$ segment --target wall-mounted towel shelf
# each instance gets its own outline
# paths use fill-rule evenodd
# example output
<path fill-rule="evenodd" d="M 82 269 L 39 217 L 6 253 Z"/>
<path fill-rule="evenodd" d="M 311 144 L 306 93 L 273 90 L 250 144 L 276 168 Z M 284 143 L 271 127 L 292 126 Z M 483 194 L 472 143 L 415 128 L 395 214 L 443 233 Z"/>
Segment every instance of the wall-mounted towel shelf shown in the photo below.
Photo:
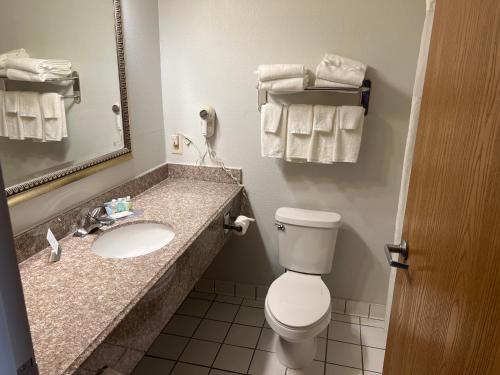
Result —
<path fill-rule="evenodd" d="M 358 88 L 347 88 L 313 87 L 308 87 L 303 90 L 305 91 L 283 92 L 276 92 L 265 90 L 258 90 L 258 110 L 260 111 L 262 106 L 268 102 L 269 96 L 270 94 L 275 95 L 283 95 L 295 93 L 325 92 L 337 93 L 356 94 L 360 95 L 360 105 L 365 108 L 365 115 L 368 114 L 369 105 L 371 89 L 371 80 L 364 80 L 362 86 Z"/>
<path fill-rule="evenodd" d="M 41 85 L 46 84 L 59 85 L 63 82 L 68 81 L 72 81 L 72 95 L 62 95 L 61 97 L 64 99 L 73 99 L 76 104 L 81 103 L 81 97 L 80 80 L 78 72 L 73 71 L 71 76 L 58 78 L 48 79 L 44 82 L 36 82 L 28 81 L 12 80 L 8 78 L 4 77 L 0 77 L 0 80 L 4 81 L 5 85 L 5 89 L 7 90 L 7 82 L 21 82 L 34 84 Z"/>

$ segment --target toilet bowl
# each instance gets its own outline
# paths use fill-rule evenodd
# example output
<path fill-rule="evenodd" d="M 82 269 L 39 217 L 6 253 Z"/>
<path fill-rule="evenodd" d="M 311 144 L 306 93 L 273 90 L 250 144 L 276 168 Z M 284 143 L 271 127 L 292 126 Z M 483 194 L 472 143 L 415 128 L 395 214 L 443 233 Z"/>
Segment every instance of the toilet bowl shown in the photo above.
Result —
<path fill-rule="evenodd" d="M 287 271 L 275 280 L 270 287 L 265 302 L 265 316 L 269 325 L 279 337 L 277 352 L 280 362 L 288 368 L 304 368 L 310 365 L 316 355 L 318 335 L 327 327 L 331 319 L 331 302 L 330 293 L 320 276 L 331 271 L 336 239 L 341 217 L 337 213 L 284 207 L 277 210 L 275 216 L 278 232 L 279 254 L 279 262 Z"/>
<path fill-rule="evenodd" d="M 319 275 L 309 275 L 288 271 L 273 282 L 266 297 L 265 306 L 265 313 L 266 319 L 271 328 L 279 335 L 277 350 L 278 357 L 281 363 L 290 368 L 300 368 L 307 367 L 315 357 L 317 348 L 317 337 L 328 325 L 331 319 L 330 292 Z"/>

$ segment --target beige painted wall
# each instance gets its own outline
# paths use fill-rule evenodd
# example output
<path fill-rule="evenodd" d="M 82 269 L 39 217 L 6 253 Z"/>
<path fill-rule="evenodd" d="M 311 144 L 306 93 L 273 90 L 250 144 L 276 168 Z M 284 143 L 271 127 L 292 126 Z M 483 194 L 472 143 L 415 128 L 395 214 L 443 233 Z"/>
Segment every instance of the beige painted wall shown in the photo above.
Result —
<path fill-rule="evenodd" d="M 227 165 L 243 167 L 244 180 L 258 224 L 244 237 L 231 240 L 209 270 L 208 277 L 260 284 L 268 283 L 283 271 L 277 261 L 277 238 L 273 223 L 275 210 L 281 205 L 335 211 L 342 215 L 344 224 L 338 235 L 333 272 L 324 278 L 334 295 L 353 299 L 385 303 L 389 271 L 383 252 L 384 243 L 392 241 L 399 188 L 419 41 L 425 10 L 425 0 L 315 0 L 306 2 L 297 0 L 201 0 L 197 1 L 159 0 L 161 57 L 165 123 L 167 135 L 180 131 L 194 138 L 199 147 L 203 146 L 197 115 L 200 105 L 211 104 L 216 108 L 219 122 L 214 147 Z M 373 82 L 370 113 L 366 119 L 364 136 L 359 162 L 355 164 L 318 165 L 312 164 L 292 164 L 260 157 L 259 113 L 257 109 L 254 71 L 260 63 L 303 63 L 313 70 L 326 52 L 332 52 L 361 60 L 369 65 L 368 76 Z M 196 151 L 190 147 L 182 156 L 168 154 L 168 161 L 192 163 L 198 158 Z M 296 101 L 305 101 L 311 98 L 299 97 Z M 323 96 L 314 99 L 329 101 Z"/>
<path fill-rule="evenodd" d="M 157 0 L 143 0 L 139 2 L 132 0 L 122 0 L 124 23 L 126 64 L 132 143 L 134 159 L 130 161 L 106 170 L 52 192 L 11 208 L 10 212 L 14 231 L 17 233 L 49 217 L 54 216 L 79 202 L 99 193 L 105 191 L 165 162 L 165 147 L 160 76 L 160 67 Z"/>

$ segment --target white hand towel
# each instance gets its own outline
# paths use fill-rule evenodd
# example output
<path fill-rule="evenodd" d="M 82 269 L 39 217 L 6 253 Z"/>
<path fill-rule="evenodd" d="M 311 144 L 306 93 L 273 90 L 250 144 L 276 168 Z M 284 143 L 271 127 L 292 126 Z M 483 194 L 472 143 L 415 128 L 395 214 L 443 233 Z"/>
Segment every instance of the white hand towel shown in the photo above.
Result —
<path fill-rule="evenodd" d="M 266 123 L 263 121 L 261 121 L 262 130 L 261 128 L 261 153 L 262 157 L 283 158 L 285 154 L 286 142 L 287 122 L 288 110 L 286 106 L 282 106 L 282 109 L 280 113 L 280 119 L 278 127 L 276 128 L 274 132 L 266 131 Z M 273 103 L 268 103 L 261 108 L 264 113 L 265 107 Z M 268 128 L 272 130 L 272 127 Z"/>
<path fill-rule="evenodd" d="M 5 68 L 5 64 L 8 58 L 25 57 L 29 57 L 28 53 L 24 50 L 26 49 L 20 49 L 14 50 L 6 52 L 7 53 L 0 54 L 0 69 L 4 69 Z"/>
<path fill-rule="evenodd" d="M 15 69 L 6 69 L 6 77 L 12 80 L 34 82 L 44 82 L 49 79 L 56 79 L 63 78 L 68 76 L 68 74 L 64 74 L 64 75 L 52 73 L 51 72 L 33 73 Z M 59 84 L 63 85 L 68 83 L 68 80 L 59 82 Z"/>
<path fill-rule="evenodd" d="M 24 140 L 24 133 L 21 122 L 20 123 L 18 113 L 19 103 L 19 99 L 18 92 L 12 91 L 14 92 L 4 92 L 4 120 L 6 129 L 9 139 L 18 140 Z"/>
<path fill-rule="evenodd" d="M 261 115 L 262 127 L 265 132 L 272 133 L 276 133 L 281 123 L 282 114 L 283 110 L 283 105 L 272 103 L 268 103 L 263 105 L 261 109 Z"/>
<path fill-rule="evenodd" d="M 267 90 L 273 92 L 288 92 L 303 91 L 308 84 L 308 80 L 307 75 L 306 77 L 281 79 L 263 82 L 259 82 L 258 87 L 259 90 Z"/>
<path fill-rule="evenodd" d="M 363 124 L 364 120 L 365 110 L 362 106 L 342 106 L 339 108 L 339 112 L 340 129 L 345 130 L 354 130 Z"/>
<path fill-rule="evenodd" d="M 315 87 L 337 88 L 355 89 L 359 88 L 359 86 L 334 82 L 318 78 L 315 81 Z"/>
<path fill-rule="evenodd" d="M 326 54 L 321 63 L 317 66 L 316 73 L 317 78 L 334 82 L 358 86 L 361 86 L 364 78 L 367 66 L 360 62 L 340 56 L 332 54 Z"/>
<path fill-rule="evenodd" d="M 336 162 L 348 162 L 355 163 L 357 162 L 359 153 L 362 136 L 363 126 L 363 122 L 359 123 L 355 129 L 351 130 L 345 130 L 341 129 L 340 115 L 341 111 L 337 109 L 337 118 L 334 127 L 334 138 L 333 161 Z"/>
<path fill-rule="evenodd" d="M 51 60 L 45 59 L 23 58 L 8 58 L 5 63 L 7 69 L 14 69 L 23 71 L 31 73 L 52 73 L 62 75 L 67 75 L 71 74 L 71 62 L 66 60 Z"/>
<path fill-rule="evenodd" d="M 56 93 L 47 93 L 40 96 L 40 102 L 43 114 L 43 140 L 48 141 L 60 141 L 67 136 L 67 129 L 64 103 L 60 95 Z"/>
<path fill-rule="evenodd" d="M 5 119 L 5 107 L 4 103 L 5 103 L 4 99 L 5 93 L 3 90 L 0 90 L 0 136 L 3 137 L 8 137 L 8 133 L 7 126 Z"/>
<path fill-rule="evenodd" d="M 289 106 L 288 121 L 288 132 L 292 134 L 309 135 L 311 134 L 313 122 L 313 105 L 298 104 L 294 104 Z"/>
<path fill-rule="evenodd" d="M 313 118 L 313 105 L 290 105 L 288 112 L 288 124 L 287 137 L 286 160 L 297 162 L 305 162 L 308 157 L 311 138 Z"/>
<path fill-rule="evenodd" d="M 270 65 L 259 65 L 257 72 L 258 78 L 261 82 L 281 79 L 302 77 L 306 74 L 306 70 L 304 65 L 296 64 L 272 64 Z"/>
<path fill-rule="evenodd" d="M 318 105 L 314 105 L 313 110 L 313 131 L 324 132 L 328 132 L 328 133 L 332 132 L 333 128 L 334 118 L 335 120 L 336 107 L 332 106 Z"/>
<path fill-rule="evenodd" d="M 18 105 L 18 115 L 21 128 L 22 127 L 25 138 L 42 139 L 43 135 L 41 110 L 40 105 L 40 94 L 35 92 L 19 92 L 18 95 L 19 100 Z"/>

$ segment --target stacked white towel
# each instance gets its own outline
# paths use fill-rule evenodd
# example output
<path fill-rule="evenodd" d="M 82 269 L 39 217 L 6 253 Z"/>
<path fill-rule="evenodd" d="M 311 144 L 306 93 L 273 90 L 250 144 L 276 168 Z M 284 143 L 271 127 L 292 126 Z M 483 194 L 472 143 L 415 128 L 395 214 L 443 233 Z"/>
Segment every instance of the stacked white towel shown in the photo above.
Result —
<path fill-rule="evenodd" d="M 10 58 L 24 58 L 29 57 L 29 56 L 25 49 L 18 49 L 10 51 L 0 54 L 0 70 L 5 69 L 5 65 L 6 61 Z"/>
<path fill-rule="evenodd" d="M 304 65 L 296 64 L 273 64 L 271 65 L 260 65 L 258 68 L 257 73 L 259 81 L 258 86 L 258 90 L 266 90 L 274 92 L 287 92 L 302 91 L 308 84 L 308 76 Z"/>
<path fill-rule="evenodd" d="M 37 141 L 59 141 L 68 136 L 67 130 L 65 106 L 60 94 L 54 93 L 41 94 L 34 92 L 12 92 L 0 91 L 0 136 L 15 140 L 33 139 Z"/>
<path fill-rule="evenodd" d="M 38 59 L 22 57 L 16 57 L 12 58 L 8 58 L 5 62 L 6 75 L 9 79 L 36 82 L 44 82 L 48 79 L 52 79 L 63 78 L 71 75 L 71 62 L 66 60 L 60 60 Z"/>
<path fill-rule="evenodd" d="M 326 54 L 321 63 L 317 66 L 316 73 L 316 79 L 315 86 L 322 87 L 359 87 L 362 85 L 365 75 L 367 67 L 364 63 L 344 57 L 332 54 Z"/>

